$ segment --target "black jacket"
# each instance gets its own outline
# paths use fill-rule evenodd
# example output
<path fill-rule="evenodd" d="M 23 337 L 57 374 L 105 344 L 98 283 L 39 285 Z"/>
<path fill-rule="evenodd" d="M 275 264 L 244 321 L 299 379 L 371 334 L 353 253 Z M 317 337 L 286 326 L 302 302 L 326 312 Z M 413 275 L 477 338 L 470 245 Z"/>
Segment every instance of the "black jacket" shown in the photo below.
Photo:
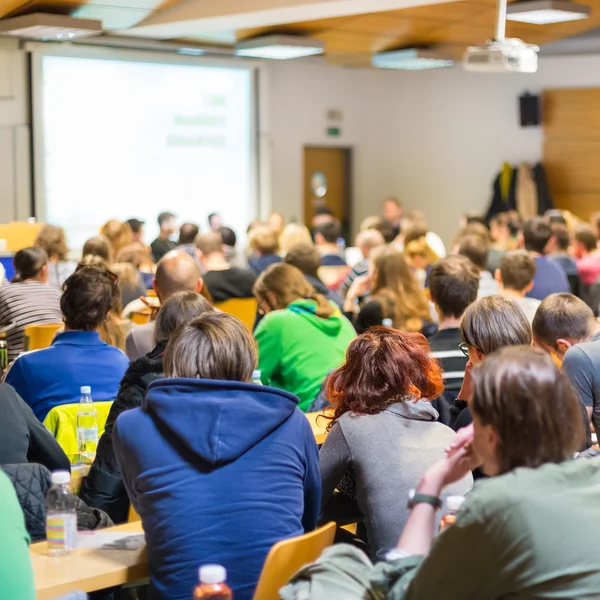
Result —
<path fill-rule="evenodd" d="M 148 354 L 133 361 L 128 368 L 121 382 L 117 397 L 112 406 L 108 416 L 104 432 L 99 441 L 96 457 L 88 475 L 84 481 L 79 496 L 88 505 L 105 511 L 115 523 L 127 522 L 129 501 L 114 452 L 112 433 L 116 419 L 122 412 L 142 406 L 148 385 L 162 376 L 163 364 L 164 344 L 159 344 Z"/>
<path fill-rule="evenodd" d="M 50 470 L 70 470 L 70 463 L 69 459 L 53 436 L 35 416 L 31 409 L 9 384 L 0 384 L 0 464 L 16 464 L 34 462 L 45 466 Z"/>
<path fill-rule="evenodd" d="M 29 463 L 25 464 L 18 464 L 2 465 L 2 469 L 11 480 L 15 488 L 25 519 L 26 528 L 33 542 L 45 539 L 46 514 L 45 497 L 48 490 L 51 486 L 50 471 L 42 465 Z M 104 528 L 113 524 L 106 514 L 99 510 L 92 509 L 78 499 L 76 508 L 78 530 L 90 530 Z"/>

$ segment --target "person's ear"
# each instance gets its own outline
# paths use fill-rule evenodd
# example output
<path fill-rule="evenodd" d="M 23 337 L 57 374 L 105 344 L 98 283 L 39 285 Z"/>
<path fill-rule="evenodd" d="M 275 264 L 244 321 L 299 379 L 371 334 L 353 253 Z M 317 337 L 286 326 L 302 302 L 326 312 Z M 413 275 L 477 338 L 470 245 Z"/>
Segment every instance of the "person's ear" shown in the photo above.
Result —
<path fill-rule="evenodd" d="M 486 355 L 478 349 L 477 348 L 473 348 L 474 351 L 477 357 L 479 362 L 483 361 L 486 357 Z"/>
<path fill-rule="evenodd" d="M 497 283 L 502 286 L 503 284 L 502 278 L 501 275 L 500 270 L 501 269 L 497 268 L 494 273 L 494 278 Z"/>
<path fill-rule="evenodd" d="M 196 289 L 196 293 L 200 293 L 202 291 L 204 284 L 203 279 L 204 278 L 200 277 L 197 282 Z"/>
<path fill-rule="evenodd" d="M 318 244 L 323 244 L 325 240 L 324 239 L 323 235 L 319 232 L 318 231 L 315 235 L 315 243 Z"/>
<path fill-rule="evenodd" d="M 566 352 L 567 350 L 573 346 L 572 342 L 566 339 L 562 338 L 561 338 L 556 341 L 557 352 L 559 356 L 563 356 Z"/>
<path fill-rule="evenodd" d="M 521 291 L 525 294 L 529 292 L 533 289 L 534 285 L 534 281 L 533 280 Z"/>

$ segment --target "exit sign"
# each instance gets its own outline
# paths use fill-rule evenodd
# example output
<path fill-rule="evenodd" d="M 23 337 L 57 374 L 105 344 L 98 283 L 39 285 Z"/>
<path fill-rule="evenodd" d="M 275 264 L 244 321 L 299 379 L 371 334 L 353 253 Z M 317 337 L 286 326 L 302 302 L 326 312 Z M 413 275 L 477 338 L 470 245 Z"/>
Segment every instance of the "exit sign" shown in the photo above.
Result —
<path fill-rule="evenodd" d="M 340 137 L 341 135 L 341 128 L 337 127 L 329 127 L 327 130 L 327 135 L 330 137 Z"/>

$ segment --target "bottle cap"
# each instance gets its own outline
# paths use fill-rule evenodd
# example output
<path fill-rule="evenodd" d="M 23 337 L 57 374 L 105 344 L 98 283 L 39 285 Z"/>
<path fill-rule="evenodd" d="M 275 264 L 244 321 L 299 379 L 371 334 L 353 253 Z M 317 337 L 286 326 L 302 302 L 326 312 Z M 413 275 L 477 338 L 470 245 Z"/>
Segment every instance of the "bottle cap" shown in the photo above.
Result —
<path fill-rule="evenodd" d="M 80 394 L 91 394 L 91 386 L 81 386 L 80 389 Z"/>
<path fill-rule="evenodd" d="M 56 471 L 52 472 L 51 477 L 51 482 L 54 484 L 66 484 L 70 483 L 71 479 L 71 475 L 68 471 L 64 471 L 60 470 L 61 471 Z"/>
<path fill-rule="evenodd" d="M 455 512 L 459 510 L 462 506 L 465 500 L 465 496 L 448 496 L 446 500 L 446 506 L 447 510 Z"/>
<path fill-rule="evenodd" d="M 223 566 L 215 564 L 211 564 L 200 567 L 199 572 L 199 578 L 201 583 L 210 584 L 215 584 L 222 583 L 226 581 L 227 574 L 226 570 Z"/>
<path fill-rule="evenodd" d="M 252 374 L 252 378 L 253 380 L 262 378 L 261 377 L 261 371 L 259 370 L 254 370 Z"/>

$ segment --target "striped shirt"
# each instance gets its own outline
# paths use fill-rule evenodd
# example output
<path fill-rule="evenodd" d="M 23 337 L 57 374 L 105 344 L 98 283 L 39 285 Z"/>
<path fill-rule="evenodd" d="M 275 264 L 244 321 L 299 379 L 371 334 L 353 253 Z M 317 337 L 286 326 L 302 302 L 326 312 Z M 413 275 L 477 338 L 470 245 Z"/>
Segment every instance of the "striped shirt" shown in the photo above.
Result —
<path fill-rule="evenodd" d="M 24 330 L 26 325 L 32 324 L 55 323 L 62 323 L 63 317 L 60 307 L 61 292 L 49 286 L 36 281 L 28 281 L 0 286 L 0 327 L 4 327 L 12 323 L 17 324 L 7 334 L 8 356 L 9 361 L 13 360 L 24 350 Z"/>
<path fill-rule="evenodd" d="M 458 328 L 448 328 L 439 331 L 428 339 L 432 351 L 431 356 L 438 361 L 443 370 L 444 390 L 444 394 L 447 400 L 451 403 L 457 397 L 462 385 L 465 370 L 468 359 L 458 347 L 462 340 L 460 332 Z"/>

